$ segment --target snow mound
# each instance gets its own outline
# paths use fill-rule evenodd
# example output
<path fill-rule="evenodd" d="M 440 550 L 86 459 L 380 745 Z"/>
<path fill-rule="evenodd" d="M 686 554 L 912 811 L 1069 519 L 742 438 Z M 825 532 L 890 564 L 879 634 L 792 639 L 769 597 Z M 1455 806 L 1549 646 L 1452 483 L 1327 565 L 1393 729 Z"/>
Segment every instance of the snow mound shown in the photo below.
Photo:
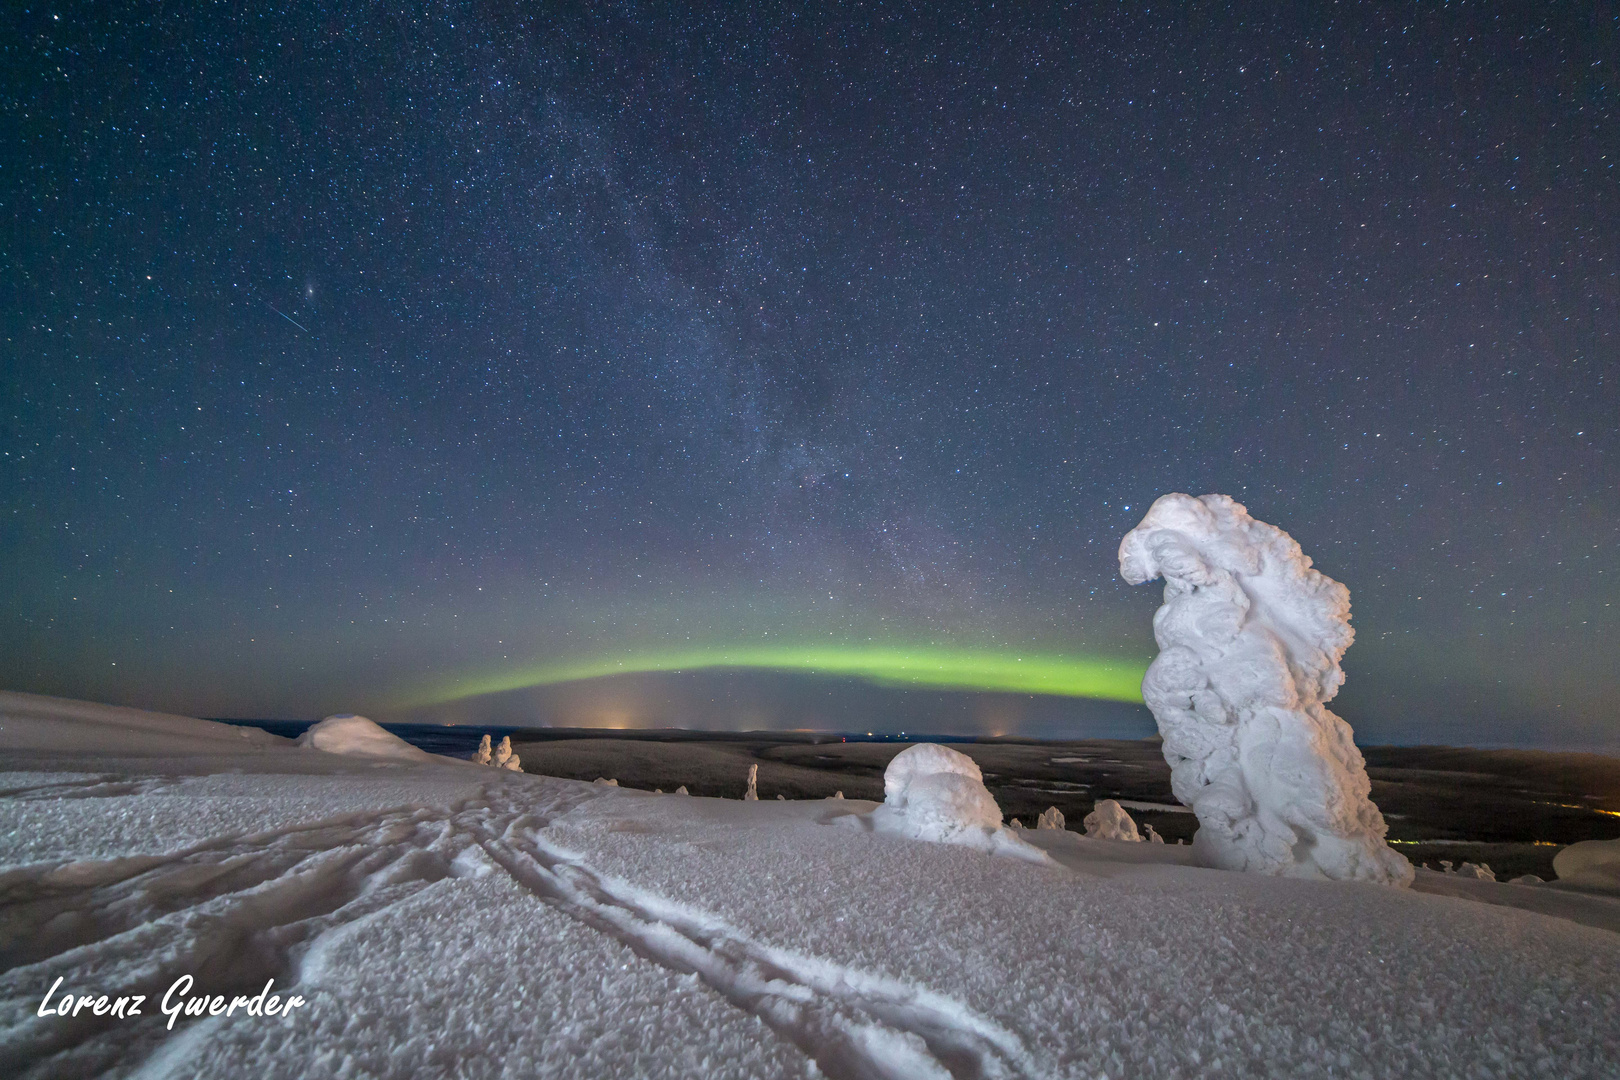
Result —
<path fill-rule="evenodd" d="M 1318 572 L 1289 534 L 1251 517 L 1244 507 L 1225 495 L 1190 496 L 1178 493 L 1162 496 L 1120 544 L 1120 574 L 1133 585 L 1164 577 L 1164 603 L 1153 618 L 1160 651 L 1143 681 L 1143 694 L 1159 725 L 1177 799 L 1193 808 L 1201 824 L 1193 842 L 1199 858 L 1211 866 L 1285 876 L 1411 884 L 1411 863 L 1385 845 L 1386 824 L 1369 797 L 1370 783 L 1349 725 L 1324 707 L 1345 679 L 1338 662 L 1352 641 L 1348 588 Z"/>
<path fill-rule="evenodd" d="M 936 744 L 916 744 L 899 753 L 889 764 L 885 773 L 885 802 L 866 815 L 852 815 L 835 819 L 841 822 L 858 821 L 873 831 L 928 841 L 959 844 L 1039 862 L 1050 862 L 1048 855 L 1017 838 L 1011 830 L 1002 828 L 1002 812 L 983 782 L 979 766 L 964 754 Z"/>
<path fill-rule="evenodd" d="M 919 744 L 908 748 L 892 759 L 885 772 L 885 807 L 904 814 L 921 828 L 942 832 L 975 827 L 999 828 L 1002 821 L 1001 811 L 984 784 L 979 766 L 966 755 L 937 744 Z"/>
<path fill-rule="evenodd" d="M 437 760 L 434 756 L 413 746 L 364 717 L 352 714 L 338 714 L 326 718 L 311 727 L 296 739 L 299 746 L 334 754 L 420 762 Z"/>
<path fill-rule="evenodd" d="M 1111 799 L 1097 801 L 1093 810 L 1082 822 L 1088 838 L 1133 842 L 1141 842 L 1144 838 L 1139 834 L 1136 824 L 1119 802 Z"/>
<path fill-rule="evenodd" d="M 1620 893 L 1620 839 L 1583 841 L 1561 849 L 1554 858 L 1553 866 L 1559 880 L 1581 887 L 1608 892 Z"/>

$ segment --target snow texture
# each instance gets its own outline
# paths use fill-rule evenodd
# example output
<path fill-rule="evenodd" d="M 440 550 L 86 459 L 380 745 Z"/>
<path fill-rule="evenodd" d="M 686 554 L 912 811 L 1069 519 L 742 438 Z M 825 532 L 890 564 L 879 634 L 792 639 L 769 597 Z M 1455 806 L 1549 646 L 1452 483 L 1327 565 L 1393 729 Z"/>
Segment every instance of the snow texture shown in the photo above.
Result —
<path fill-rule="evenodd" d="M 1565 847 L 1555 856 L 1553 865 L 1559 881 L 1587 889 L 1620 894 L 1620 839 L 1584 841 Z"/>
<path fill-rule="evenodd" d="M 1143 680 L 1143 694 L 1158 723 L 1176 797 L 1200 819 L 1193 849 L 1210 866 L 1276 875 L 1408 885 L 1414 876 L 1411 863 L 1385 845 L 1386 823 L 1369 797 L 1370 785 L 1349 725 L 1324 707 L 1344 681 L 1339 661 L 1352 640 L 1348 589 L 1311 568 L 1311 561 L 1287 533 L 1251 517 L 1244 507 L 1225 495 L 1188 496 L 1163 495 L 1120 544 L 1120 572 L 1132 585 L 1165 578 L 1164 602 L 1152 621 L 1160 651 Z"/>
<path fill-rule="evenodd" d="M 210 735 L 186 741 L 187 718 L 144 718 L 124 726 L 112 710 L 61 725 L 58 770 L 40 765 L 42 728 L 19 725 L 0 702 L 0 874 L 5 904 L 0 956 L 0 1057 L 7 1078 L 67 1080 L 90 1076 L 306 1078 L 705 1078 L 1152 1078 L 1509 1077 L 1612 1078 L 1620 1043 L 1620 899 L 1421 872 L 1414 890 L 1222 873 L 1192 865 L 1190 848 L 1100 843 L 1063 830 L 1024 833 L 1053 856 L 1039 865 L 835 824 L 869 817 L 864 800 L 742 804 L 733 799 L 660 799 L 649 794 L 431 759 L 421 763 L 310 753 L 281 740 L 222 756 Z M 171 1033 L 151 1005 L 182 972 L 213 994 L 256 994 L 266 979 L 309 1002 L 290 1022 L 230 1016 L 183 1018 Z M 141 1019 L 37 1015 L 43 992 L 59 977 L 62 993 L 154 995 Z M 151 736 L 189 752 L 123 753 Z"/>
<path fill-rule="evenodd" d="M 1135 822 L 1118 802 L 1110 798 L 1098 801 L 1082 823 L 1086 836 L 1097 839 L 1132 842 L 1140 842 L 1143 838 L 1139 833 Z"/>
<path fill-rule="evenodd" d="M 1052 806 L 1040 814 L 1037 820 L 1036 829 L 1041 830 L 1049 829 L 1062 830 L 1066 828 L 1066 821 L 1064 816 L 1058 808 Z"/>
<path fill-rule="evenodd" d="M 416 762 L 432 760 L 436 757 L 411 745 L 364 717 L 352 714 L 338 714 L 326 718 L 307 729 L 296 741 L 299 746 L 334 754 Z"/>

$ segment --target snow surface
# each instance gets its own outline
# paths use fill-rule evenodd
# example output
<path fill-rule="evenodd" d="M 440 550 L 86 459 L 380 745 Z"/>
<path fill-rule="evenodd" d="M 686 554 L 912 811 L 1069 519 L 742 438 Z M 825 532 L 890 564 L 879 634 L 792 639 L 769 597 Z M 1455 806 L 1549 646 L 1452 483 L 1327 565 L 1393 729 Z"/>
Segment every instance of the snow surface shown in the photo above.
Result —
<path fill-rule="evenodd" d="M 1120 573 L 1132 585 L 1165 578 L 1164 603 L 1152 620 L 1160 651 L 1143 680 L 1143 696 L 1157 720 L 1176 797 L 1199 816 L 1193 849 L 1210 866 L 1294 877 L 1317 877 L 1406 885 L 1414 878 L 1411 863 L 1385 845 L 1386 824 L 1369 796 L 1371 786 L 1349 725 L 1324 707 L 1345 679 L 1338 662 L 1352 641 L 1348 588 L 1318 572 L 1288 533 L 1251 517 L 1244 507 L 1225 495 L 1190 496 L 1178 493 L 1162 496 L 1120 544 Z"/>
<path fill-rule="evenodd" d="M 63 726 L 71 750 L 38 746 L 38 731 L 10 743 L 12 714 L 0 711 L 0 1057 L 8 1077 L 610 1077 L 1441 1077 L 1610 1077 L 1620 1054 L 1620 934 L 1575 921 L 1620 923 L 1620 899 L 1421 872 L 1413 890 L 1233 873 L 1191 865 L 1191 847 L 1103 842 L 1058 829 L 1022 833 L 1047 859 L 1038 863 L 844 823 L 879 810 L 872 802 L 681 799 L 437 760 L 406 762 L 309 753 L 281 740 L 225 757 L 207 740 L 157 758 L 85 745 L 78 721 Z M 161 992 L 182 972 L 212 993 L 256 993 L 266 979 L 309 1000 L 292 1021 L 223 1016 L 181 1021 L 171 1033 L 158 1013 L 135 1020 L 35 1015 L 43 993 L 60 976 L 64 993 Z"/>
<path fill-rule="evenodd" d="M 328 717 L 313 725 L 296 739 L 299 746 L 334 754 L 417 762 L 430 760 L 433 756 L 390 733 L 365 717 L 352 714 L 339 714 Z M 508 742 L 503 744 L 510 753 Z"/>

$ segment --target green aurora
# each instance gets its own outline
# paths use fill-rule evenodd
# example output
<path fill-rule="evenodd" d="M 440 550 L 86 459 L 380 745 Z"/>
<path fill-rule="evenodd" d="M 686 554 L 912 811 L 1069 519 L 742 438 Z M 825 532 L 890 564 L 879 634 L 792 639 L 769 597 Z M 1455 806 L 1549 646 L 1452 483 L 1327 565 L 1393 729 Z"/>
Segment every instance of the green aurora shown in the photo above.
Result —
<path fill-rule="evenodd" d="M 803 647 L 783 645 L 723 647 L 664 653 L 651 651 L 619 657 L 532 664 L 516 669 L 466 676 L 446 681 L 408 702 L 412 706 L 438 705 L 482 695 L 624 674 L 728 668 L 757 668 L 858 677 L 880 685 L 1077 697 L 1136 703 L 1141 701 L 1140 685 L 1147 663 L 1049 654 L 1023 654 L 930 647 Z"/>

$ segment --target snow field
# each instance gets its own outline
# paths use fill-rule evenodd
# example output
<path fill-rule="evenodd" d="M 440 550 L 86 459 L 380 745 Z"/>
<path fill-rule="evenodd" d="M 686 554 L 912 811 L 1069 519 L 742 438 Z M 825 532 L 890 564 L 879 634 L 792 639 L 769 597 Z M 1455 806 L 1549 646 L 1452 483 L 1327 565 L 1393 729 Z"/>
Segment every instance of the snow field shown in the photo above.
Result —
<path fill-rule="evenodd" d="M 1193 848 L 1093 839 L 1068 831 L 975 829 L 1005 846 L 925 842 L 872 826 L 878 805 L 857 800 L 762 802 L 673 797 L 446 763 L 407 764 L 313 752 L 281 742 L 227 756 L 124 757 L 115 745 L 75 749 L 75 770 L 0 773 L 0 1060 L 9 1076 L 518 1077 L 1113 1077 L 1604 1077 L 1620 1057 L 1620 934 L 1519 909 L 1531 906 L 1605 926 L 1620 902 L 1571 892 L 1420 872 L 1413 891 L 1195 868 Z M 156 1009 L 137 1021 L 35 1015 L 42 993 L 60 976 L 62 994 L 160 993 L 182 973 L 196 978 L 196 993 L 257 993 L 267 978 L 308 1000 L 293 1021 L 208 1018 L 166 1029 Z M 0 752 L 27 761 L 37 748 L 7 748 L 0 714 Z"/>

